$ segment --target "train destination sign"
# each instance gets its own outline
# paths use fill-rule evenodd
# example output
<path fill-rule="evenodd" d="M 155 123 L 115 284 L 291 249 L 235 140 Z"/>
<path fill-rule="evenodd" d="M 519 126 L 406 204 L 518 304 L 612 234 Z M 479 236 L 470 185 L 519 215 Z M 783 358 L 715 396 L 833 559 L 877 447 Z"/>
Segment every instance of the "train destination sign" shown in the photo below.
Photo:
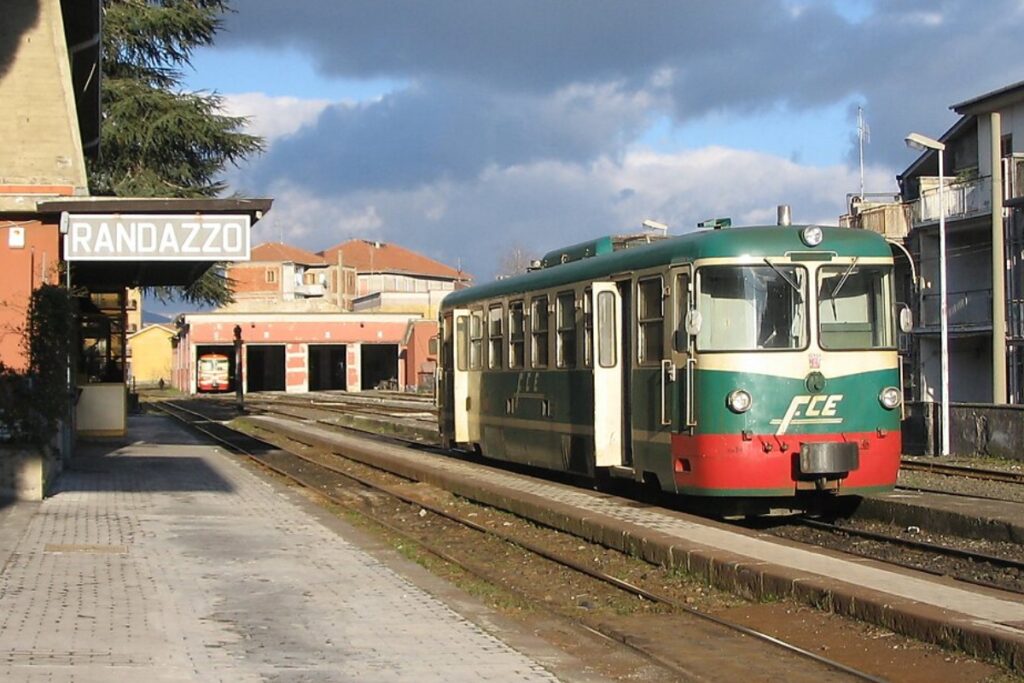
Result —
<path fill-rule="evenodd" d="M 69 261 L 245 261 L 250 259 L 250 216 L 242 214 L 130 214 L 109 215 L 88 214 L 69 214 L 63 228 L 64 260 Z"/>

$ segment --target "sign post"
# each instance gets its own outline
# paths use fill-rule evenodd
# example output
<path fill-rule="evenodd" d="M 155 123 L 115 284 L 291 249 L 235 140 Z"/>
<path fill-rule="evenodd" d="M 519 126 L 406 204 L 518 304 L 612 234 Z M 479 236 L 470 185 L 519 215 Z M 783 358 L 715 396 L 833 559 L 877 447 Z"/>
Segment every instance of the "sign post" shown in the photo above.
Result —
<path fill-rule="evenodd" d="M 234 328 L 235 371 L 235 383 L 236 405 L 237 410 L 240 414 L 245 412 L 244 405 L 243 378 L 242 366 L 243 354 L 242 328 L 237 324 Z"/>

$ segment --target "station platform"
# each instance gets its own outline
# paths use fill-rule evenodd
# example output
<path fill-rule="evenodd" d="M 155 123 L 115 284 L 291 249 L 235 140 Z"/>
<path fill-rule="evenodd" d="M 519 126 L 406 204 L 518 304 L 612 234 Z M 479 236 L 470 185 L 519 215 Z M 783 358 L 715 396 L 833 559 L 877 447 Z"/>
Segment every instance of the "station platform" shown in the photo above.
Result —
<path fill-rule="evenodd" d="M 321 509 L 290 488 L 257 475 L 235 458 L 201 442 L 168 417 L 131 416 L 125 442 L 84 447 L 61 476 L 54 494 L 40 503 L 0 503 L 0 681 L 89 681 L 123 680 L 172 681 L 538 681 L 595 679 L 564 673 L 586 669 L 530 635 L 519 632 L 485 607 Z"/>
<path fill-rule="evenodd" d="M 787 596 L 933 643 L 959 648 L 971 654 L 1010 662 L 1014 668 L 1024 669 L 1024 607 L 1018 595 L 907 570 L 871 560 L 815 548 L 760 533 L 598 492 L 520 475 L 445 456 L 425 458 L 422 452 L 379 443 L 370 444 L 339 432 L 268 416 L 249 416 L 246 420 L 315 447 L 344 450 L 345 455 L 400 475 L 438 485 L 458 495 L 505 509 L 531 520 L 637 556 L 656 564 L 677 568 L 701 576 L 718 587 L 763 600 Z"/>

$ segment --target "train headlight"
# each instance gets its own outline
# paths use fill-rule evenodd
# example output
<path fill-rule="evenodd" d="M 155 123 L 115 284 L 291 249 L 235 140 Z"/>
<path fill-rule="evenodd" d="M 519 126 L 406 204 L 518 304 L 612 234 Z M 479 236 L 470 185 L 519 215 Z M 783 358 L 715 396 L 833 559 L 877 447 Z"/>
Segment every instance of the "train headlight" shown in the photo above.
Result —
<path fill-rule="evenodd" d="M 813 225 L 804 227 L 801 233 L 801 239 L 808 247 L 816 247 L 823 241 L 823 231 L 821 227 Z"/>
<path fill-rule="evenodd" d="M 899 389 L 895 387 L 887 387 L 879 393 L 879 400 L 882 406 L 891 411 L 901 404 L 901 397 Z"/>
<path fill-rule="evenodd" d="M 746 390 L 738 389 L 729 393 L 727 397 L 727 405 L 729 409 L 738 414 L 743 413 L 749 410 L 752 404 L 752 399 L 750 395 Z"/>

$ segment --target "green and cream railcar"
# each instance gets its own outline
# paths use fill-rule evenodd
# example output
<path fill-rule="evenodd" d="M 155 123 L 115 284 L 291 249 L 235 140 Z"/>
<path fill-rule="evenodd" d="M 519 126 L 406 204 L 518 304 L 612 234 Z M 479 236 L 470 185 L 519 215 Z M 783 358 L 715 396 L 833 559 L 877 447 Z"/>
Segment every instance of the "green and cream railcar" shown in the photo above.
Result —
<path fill-rule="evenodd" d="M 752 498 L 791 497 L 807 490 L 859 494 L 893 487 L 900 457 L 900 386 L 894 311 L 891 251 L 881 236 L 864 231 L 810 225 L 716 229 L 617 250 L 611 237 L 548 253 L 539 270 L 456 292 L 445 298 L 441 312 L 442 344 L 438 391 L 440 431 L 444 443 L 475 449 L 491 458 L 587 474 L 632 477 L 684 495 Z"/>

